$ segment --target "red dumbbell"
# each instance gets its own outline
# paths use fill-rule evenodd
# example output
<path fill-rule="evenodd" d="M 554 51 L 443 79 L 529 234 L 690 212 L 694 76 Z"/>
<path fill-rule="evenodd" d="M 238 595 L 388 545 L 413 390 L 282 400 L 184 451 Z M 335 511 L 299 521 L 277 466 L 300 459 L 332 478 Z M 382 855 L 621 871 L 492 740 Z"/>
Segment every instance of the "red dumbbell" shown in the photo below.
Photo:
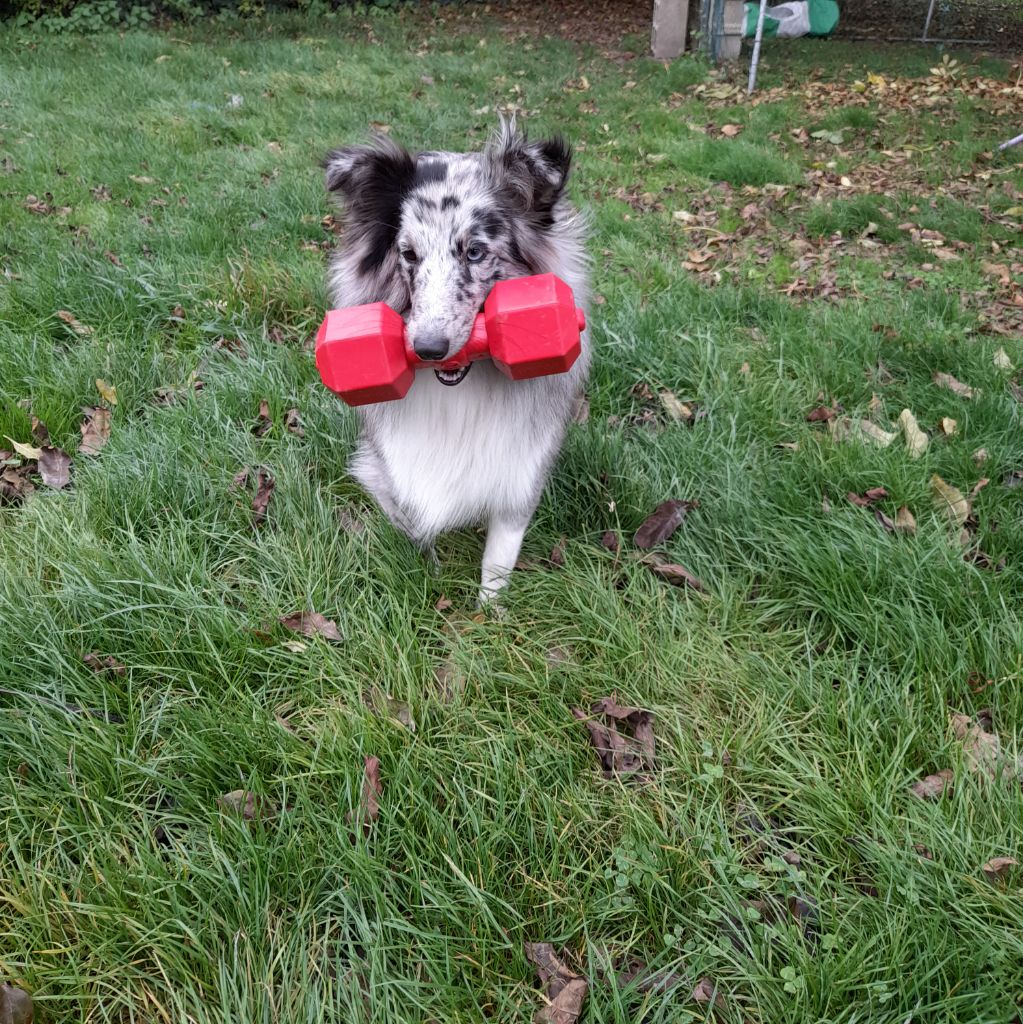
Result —
<path fill-rule="evenodd" d="M 568 371 L 580 353 L 580 334 L 585 327 L 584 311 L 576 308 L 570 286 L 551 273 L 497 282 L 487 297 L 483 312 L 477 315 L 468 342 L 453 356 L 439 363 L 420 360 L 406 340 L 404 320 L 383 302 L 329 311 L 320 326 L 316 340 L 316 364 L 324 384 L 352 407 L 403 398 L 410 388 L 416 368 L 456 369 L 488 356 L 511 379 L 518 380 Z"/>

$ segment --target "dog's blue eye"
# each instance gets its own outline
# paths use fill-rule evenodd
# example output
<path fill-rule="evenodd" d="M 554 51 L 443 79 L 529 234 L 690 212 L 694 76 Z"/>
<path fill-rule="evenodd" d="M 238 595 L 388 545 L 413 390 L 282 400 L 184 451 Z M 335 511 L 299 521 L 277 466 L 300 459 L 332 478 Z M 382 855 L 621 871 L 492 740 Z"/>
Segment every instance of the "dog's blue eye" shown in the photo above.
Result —
<path fill-rule="evenodd" d="M 407 263 L 415 263 L 418 261 L 418 257 L 415 251 L 409 247 L 401 251 L 401 256 Z"/>
<path fill-rule="evenodd" d="M 484 257 L 485 251 L 481 245 L 473 244 L 466 249 L 466 257 L 469 262 L 474 263 L 480 262 Z"/>

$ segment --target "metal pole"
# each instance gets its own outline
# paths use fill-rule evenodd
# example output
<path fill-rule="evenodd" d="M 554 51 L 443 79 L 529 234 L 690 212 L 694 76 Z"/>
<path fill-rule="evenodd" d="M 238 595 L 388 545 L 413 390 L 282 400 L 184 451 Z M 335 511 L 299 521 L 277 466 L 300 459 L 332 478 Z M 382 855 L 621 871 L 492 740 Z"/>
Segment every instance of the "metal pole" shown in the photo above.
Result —
<path fill-rule="evenodd" d="M 753 94 L 756 84 L 756 79 L 761 47 L 767 0 L 760 0 L 760 4 L 750 68 L 748 86 L 748 95 Z"/>
<path fill-rule="evenodd" d="M 929 6 L 921 39 L 921 42 L 927 42 L 928 32 L 932 19 L 936 2 L 936 0 L 930 0 Z"/>

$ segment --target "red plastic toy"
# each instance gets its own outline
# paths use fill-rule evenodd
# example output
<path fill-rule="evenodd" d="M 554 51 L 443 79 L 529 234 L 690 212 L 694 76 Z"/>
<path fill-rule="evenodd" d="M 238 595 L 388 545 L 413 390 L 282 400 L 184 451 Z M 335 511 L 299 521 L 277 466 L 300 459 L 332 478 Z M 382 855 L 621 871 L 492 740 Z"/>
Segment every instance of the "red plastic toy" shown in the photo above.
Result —
<path fill-rule="evenodd" d="M 424 367 L 451 370 L 488 357 L 511 379 L 518 380 L 568 371 L 580 353 L 580 335 L 586 324 L 583 310 L 576 307 L 570 287 L 552 273 L 497 282 L 487 297 L 483 312 L 477 315 L 468 342 L 453 356 L 439 363 L 420 360 L 406 340 L 404 320 L 383 302 L 329 311 L 318 330 L 316 342 L 316 364 L 324 384 L 352 407 L 403 398 L 412 384 L 415 370 Z"/>

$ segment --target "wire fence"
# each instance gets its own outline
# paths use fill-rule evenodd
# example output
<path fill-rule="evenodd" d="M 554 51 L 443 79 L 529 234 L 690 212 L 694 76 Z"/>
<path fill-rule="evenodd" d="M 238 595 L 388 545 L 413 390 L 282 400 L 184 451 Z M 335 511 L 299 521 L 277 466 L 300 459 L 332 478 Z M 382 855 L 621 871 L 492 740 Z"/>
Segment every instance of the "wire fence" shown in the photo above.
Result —
<path fill-rule="evenodd" d="M 954 39 L 957 43 L 971 43 L 1023 54 L 1023 0 L 934 0 L 929 25 L 928 12 L 932 5 L 931 0 L 840 0 L 841 14 L 836 36 L 868 38 L 880 41 L 920 39 L 927 23 L 927 40 L 935 42 Z"/>

